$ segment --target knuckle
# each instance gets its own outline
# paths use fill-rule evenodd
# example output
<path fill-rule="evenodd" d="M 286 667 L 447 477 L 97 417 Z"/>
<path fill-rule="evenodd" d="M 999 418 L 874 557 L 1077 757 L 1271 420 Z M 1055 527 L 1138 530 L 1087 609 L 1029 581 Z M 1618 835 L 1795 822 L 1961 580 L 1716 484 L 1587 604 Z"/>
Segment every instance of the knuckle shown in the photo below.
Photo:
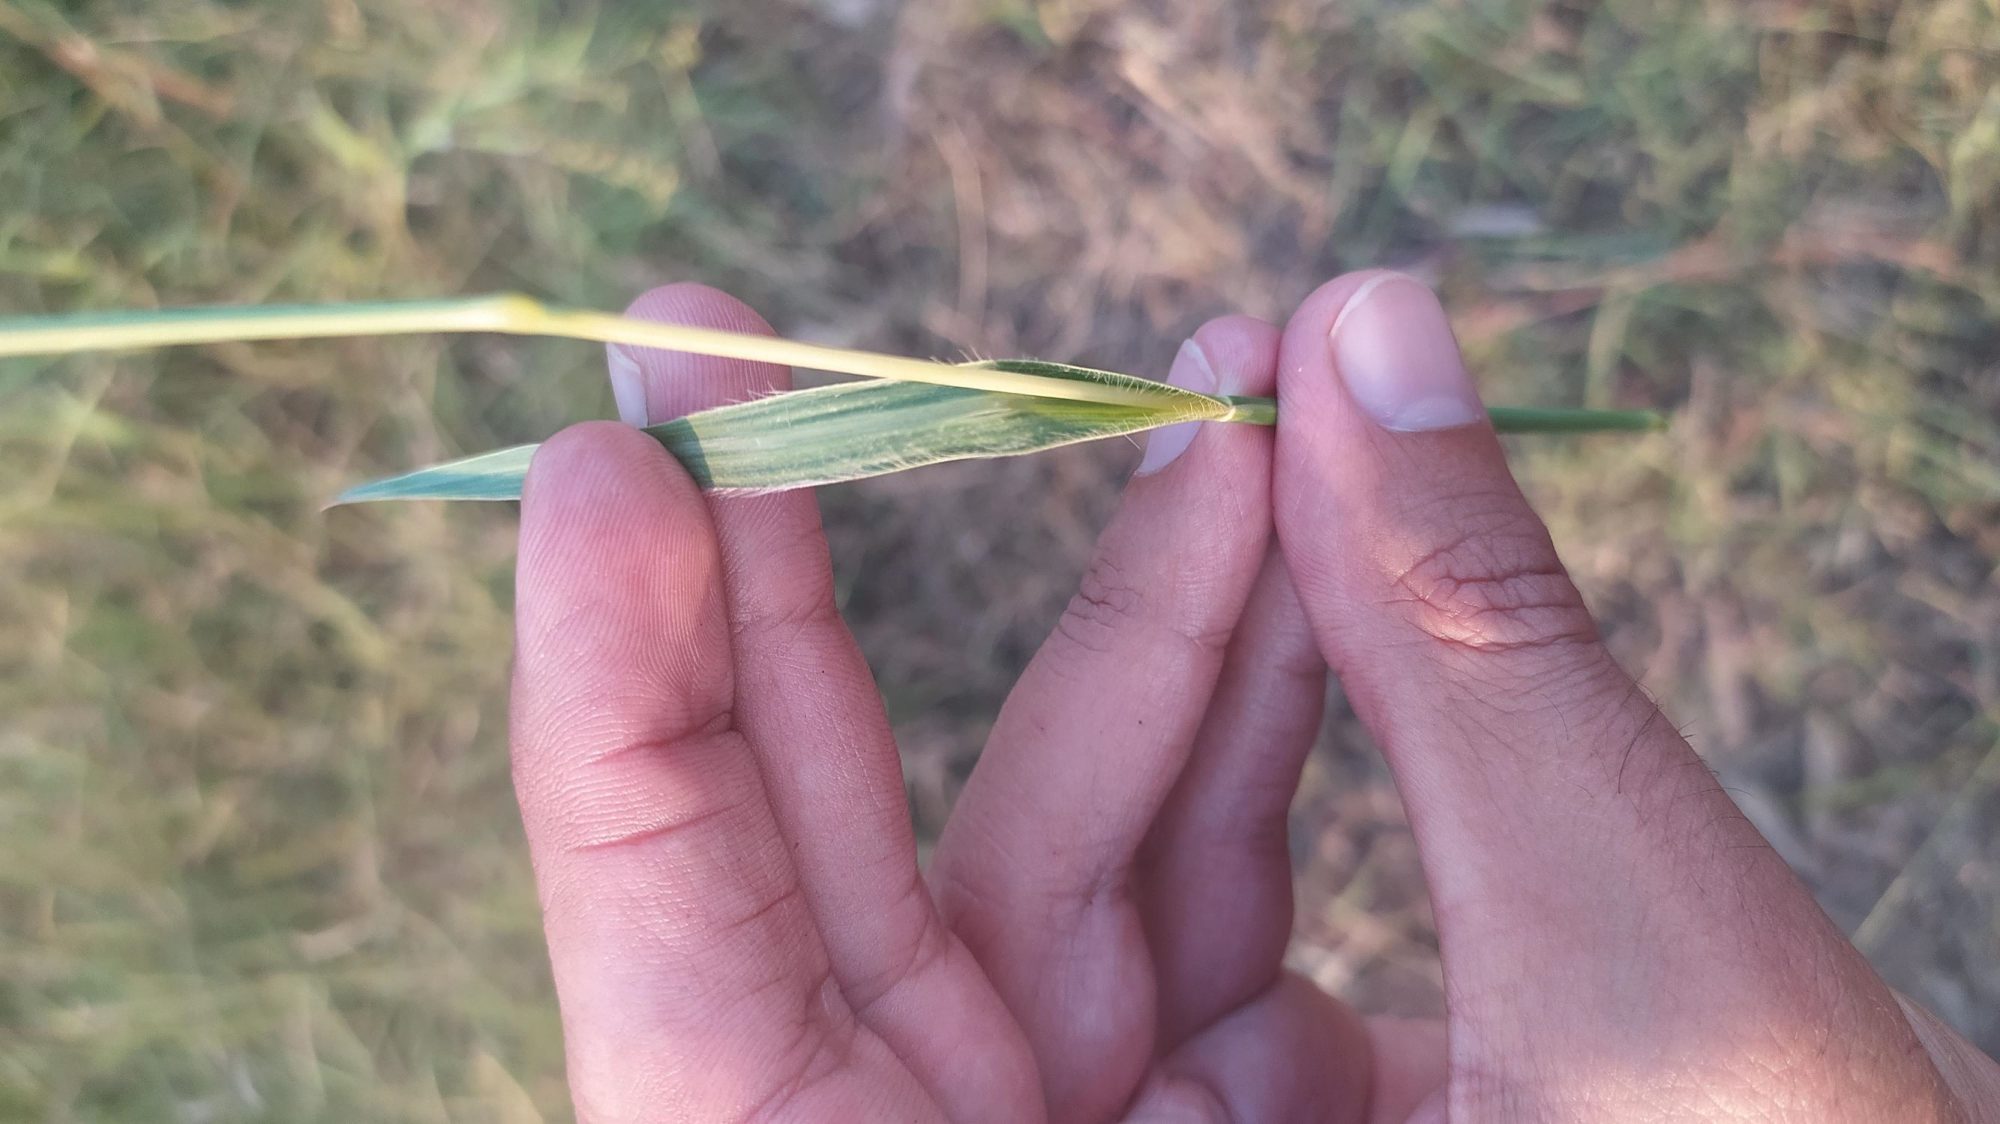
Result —
<path fill-rule="evenodd" d="M 928 889 L 920 877 L 914 877 L 904 900 L 921 899 L 921 922 L 902 947 L 888 954 L 874 972 L 843 981 L 843 988 L 857 1017 L 865 1022 L 883 1000 L 911 982 L 925 977 L 948 959 L 956 946 L 953 935 L 930 905 Z"/>
<path fill-rule="evenodd" d="M 785 645 L 814 632 L 844 627 L 838 608 L 829 549 L 817 519 L 789 519 L 757 536 L 754 547 L 732 551 L 728 584 L 739 595 L 730 625 L 735 642 Z"/>
<path fill-rule="evenodd" d="M 762 647 L 785 650 L 808 638 L 845 626 L 830 590 L 810 589 L 745 614 L 731 623 L 732 641 L 739 647 Z"/>
<path fill-rule="evenodd" d="M 768 1091 L 738 1117 L 746 1124 L 777 1124 L 782 1121 L 821 1119 L 823 1110 L 813 1108 L 818 1093 L 837 1076 L 852 1069 L 862 1029 L 848 1008 L 830 971 L 800 994 L 801 1003 L 789 1037 L 779 1049 L 769 1071 L 772 1081 Z"/>
<path fill-rule="evenodd" d="M 730 895 L 715 895 L 709 903 L 713 908 L 712 916 L 704 918 L 703 933 L 705 939 L 718 946 L 756 943 L 769 940 L 774 934 L 796 933 L 810 920 L 810 910 L 803 886 L 789 870 L 782 870 L 770 863 L 755 863 L 740 879 Z"/>
<path fill-rule="evenodd" d="M 1115 638 L 1143 616 L 1145 609 L 1145 598 L 1123 570 L 1112 560 L 1100 554 L 1094 558 L 1080 581 L 1079 588 L 1066 607 L 1057 625 L 1057 633 L 1076 647 L 1091 652 L 1106 652 L 1114 646 Z"/>
<path fill-rule="evenodd" d="M 1392 574 L 1393 599 L 1404 605 L 1413 624 L 1429 637 L 1453 650 L 1474 656 L 1515 655 L 1544 666 L 1592 649 L 1598 638 L 1595 624 L 1558 558 L 1544 528 L 1523 510 L 1494 510 L 1488 505 L 1471 508 L 1450 521 L 1454 529 L 1438 546 L 1424 551 Z"/>
<path fill-rule="evenodd" d="M 1233 629 L 1233 619 L 1209 619 L 1211 583 L 1180 576 L 1181 586 L 1166 597 L 1148 597 L 1126 568 L 1102 552 L 1092 560 L 1057 624 L 1054 635 L 1071 648 L 1093 654 L 1107 654 L 1136 637 L 1165 643 L 1178 654 L 1219 655 L 1226 647 Z"/>
<path fill-rule="evenodd" d="M 548 845 L 565 854 L 617 850 L 651 843 L 664 846 L 702 834 L 733 829 L 760 796 L 749 752 L 728 710 L 722 708 L 696 723 L 666 736 L 598 741 L 586 752 L 568 754 L 558 751 L 516 753 L 512 765 L 514 784 L 531 828 Z M 664 791 L 655 781 L 662 761 L 704 777 L 702 785 Z"/>

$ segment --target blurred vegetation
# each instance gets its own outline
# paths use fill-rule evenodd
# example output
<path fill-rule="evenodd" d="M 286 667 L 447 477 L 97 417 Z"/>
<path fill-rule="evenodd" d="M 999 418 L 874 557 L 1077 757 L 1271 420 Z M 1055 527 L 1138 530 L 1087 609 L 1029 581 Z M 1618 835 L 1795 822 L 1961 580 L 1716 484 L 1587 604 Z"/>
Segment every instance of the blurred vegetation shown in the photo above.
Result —
<path fill-rule="evenodd" d="M 1518 464 L 1618 649 L 1892 980 L 1995 1049 L 2000 1029 L 2000 533 L 2000 11 L 1988 1 L 1155 0 L 646 0 L 0 1 L 0 311 L 455 294 L 505 288 L 606 308 L 661 280 L 702 279 L 745 296 L 790 335 L 921 353 L 1027 354 L 1156 372 L 1203 316 L 1239 309 L 1274 318 L 1338 270 L 1390 263 L 1439 283 L 1496 401 L 1658 405 L 1678 412 L 1673 432 L 1646 439 L 1523 444 Z M 597 354 L 553 341 L 408 340 L 228 346 L 0 367 L 0 1010 L 0 1118 L 28 1120 L 524 1120 L 566 1116 L 559 1041 L 503 746 L 513 517 L 505 508 L 318 511 L 343 483 L 609 412 Z M 1003 464 L 942 467 L 823 494 L 845 602 L 899 723 L 919 826 L 934 831 L 1011 676 L 1058 611 L 1131 454 L 1115 444 Z M 1434 942 L 1392 790 L 1347 716 L 1337 713 L 1297 806 L 1303 888 L 1296 963 L 1366 1004 L 1435 1006 Z"/>

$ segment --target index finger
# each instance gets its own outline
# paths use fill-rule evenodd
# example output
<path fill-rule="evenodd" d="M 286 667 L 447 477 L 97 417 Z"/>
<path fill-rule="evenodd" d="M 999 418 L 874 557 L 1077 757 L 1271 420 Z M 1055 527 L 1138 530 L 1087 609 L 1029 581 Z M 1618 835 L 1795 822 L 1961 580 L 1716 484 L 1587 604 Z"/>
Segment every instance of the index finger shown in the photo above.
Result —
<path fill-rule="evenodd" d="M 536 870 L 579 1116 L 594 1122 L 743 1119 L 780 1100 L 814 1108 L 805 1118 L 862 1119 L 868 1105 L 896 1104 L 930 1118 L 930 1101 L 876 1038 L 861 1029 L 829 977 L 828 963 L 750 750 L 735 725 L 735 688 L 717 550 L 701 498 L 684 472 L 650 439 L 622 425 L 595 422 L 559 433 L 538 452 L 524 487 L 512 728 L 516 786 Z"/>
<path fill-rule="evenodd" d="M 1153 444 L 1105 533 L 1075 598 L 1010 695 L 938 845 L 932 868 L 942 906 L 1024 1026 L 1040 1063 L 1053 1119 L 1100 1119 L 1123 1104 L 1151 1056 L 1156 996 L 1131 885 L 1135 856 L 1190 751 L 1223 662 L 1224 650 L 1258 574 L 1269 540 L 1270 434 L 1259 427 L 1206 424 L 1164 468 Z M 1274 376 L 1276 332 L 1269 324 L 1235 316 L 1204 325 L 1175 362 L 1174 382 L 1209 392 L 1267 394 Z"/>
<path fill-rule="evenodd" d="M 921 877 L 898 753 L 870 670 L 836 607 L 831 563 L 813 492 L 796 490 L 768 495 L 707 496 L 720 557 L 736 683 L 734 716 L 761 768 L 766 793 L 827 953 L 830 970 L 863 1024 L 885 1040 L 957 1121 L 1019 1120 L 1015 1106 L 1036 1087 L 1031 1058 L 1005 1008 L 963 946 L 945 929 Z M 622 407 L 641 400 L 648 423 L 790 387 L 790 372 L 780 367 L 647 349 L 612 352 L 612 376 Z M 753 310 L 719 290 L 685 282 L 652 290 L 633 303 L 631 315 L 757 334 L 771 330 Z M 961 1046 L 967 1039 L 987 1042 L 984 1064 L 965 1066 Z"/>

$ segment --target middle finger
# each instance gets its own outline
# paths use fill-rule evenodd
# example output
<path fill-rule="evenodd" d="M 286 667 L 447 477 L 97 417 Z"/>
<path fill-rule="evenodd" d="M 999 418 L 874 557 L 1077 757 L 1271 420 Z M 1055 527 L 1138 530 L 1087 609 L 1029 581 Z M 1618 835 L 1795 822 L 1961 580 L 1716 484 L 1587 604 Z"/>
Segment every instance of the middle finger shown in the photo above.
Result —
<path fill-rule="evenodd" d="M 1075 599 L 1010 696 L 938 848 L 932 871 L 944 913 L 980 960 L 1030 1037 L 1053 1120 L 1104 1118 L 1121 1107 L 1151 1060 L 1154 995 L 1143 930 L 1126 883 L 1136 851 L 1186 759 L 1222 664 L 1224 649 L 1258 572 L 1269 537 L 1270 434 L 1252 425 L 1206 425 L 1171 464 L 1134 478 Z M 1191 389 L 1238 394 L 1267 394 L 1275 381 L 1276 331 L 1264 323 L 1234 316 L 1205 325 L 1177 359 L 1172 380 Z M 1159 432 L 1156 443 L 1182 436 Z"/>
<path fill-rule="evenodd" d="M 1156 822 L 1142 858 L 1142 894 L 1159 985 L 1161 1052 L 1170 1050 L 1209 1023 L 1256 997 L 1278 980 L 1293 920 L 1292 871 L 1288 835 L 1288 810 L 1323 713 L 1328 674 L 1280 553 L 1270 552 L 1229 648 L 1228 657 L 1187 766 Z"/>

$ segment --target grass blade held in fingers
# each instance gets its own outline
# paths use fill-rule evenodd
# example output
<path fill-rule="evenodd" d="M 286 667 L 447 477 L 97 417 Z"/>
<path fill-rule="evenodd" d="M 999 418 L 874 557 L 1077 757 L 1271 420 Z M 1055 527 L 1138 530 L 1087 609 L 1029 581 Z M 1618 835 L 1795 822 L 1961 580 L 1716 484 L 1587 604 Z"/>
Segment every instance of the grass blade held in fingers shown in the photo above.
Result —
<path fill-rule="evenodd" d="M 1193 420 L 1224 420 L 1222 413 L 1192 410 L 1177 402 L 1148 407 L 1125 407 L 891 382 L 860 382 L 796 391 L 703 411 L 646 429 L 680 460 L 701 487 L 722 490 L 771 491 L 858 479 L 951 460 L 1016 455 Z M 537 445 L 524 445 L 438 465 L 359 486 L 338 497 L 336 503 L 399 499 L 515 499 Z M 1602 428 L 1650 428 L 1655 418 L 1642 412 L 1494 410 L 1495 427 L 1510 432 L 1562 432 L 1579 412 L 1600 418 Z M 1264 398 L 1232 398 L 1222 402 L 1237 415 L 1274 412 L 1275 402 Z M 1102 373 L 1050 364 L 1038 365 L 1058 377 L 1091 378 Z"/>
<path fill-rule="evenodd" d="M 1123 374 L 1036 360 L 999 360 L 952 364 L 576 310 L 552 309 L 524 296 L 504 294 L 463 300 L 230 307 L 0 319 L 0 357 L 237 341 L 448 332 L 542 335 L 772 363 L 860 376 L 873 381 L 797 391 L 699 413 L 650 429 L 706 488 L 776 490 L 856 479 L 949 460 L 1013 455 L 1194 420 L 1274 425 L 1277 405 L 1272 399 L 1207 395 Z M 521 446 L 450 462 L 357 487 L 335 502 L 400 498 L 505 499 L 516 497 L 534 446 Z M 1657 428 L 1661 419 L 1647 412 L 1496 407 L 1490 414 L 1502 432 L 1563 433 Z"/>
<path fill-rule="evenodd" d="M 703 411 L 646 429 L 678 458 L 702 487 L 722 490 L 771 491 L 858 479 L 951 460 L 1023 454 L 1193 420 L 1221 420 L 1233 406 L 1195 394 L 1192 404 L 1175 398 L 1141 408 L 887 381 L 846 383 L 790 392 Z M 336 503 L 391 499 L 515 499 L 536 445 L 528 445 L 458 460 L 350 489 Z M 1092 379 L 1103 373 L 1040 363 L 1054 377 Z"/>

